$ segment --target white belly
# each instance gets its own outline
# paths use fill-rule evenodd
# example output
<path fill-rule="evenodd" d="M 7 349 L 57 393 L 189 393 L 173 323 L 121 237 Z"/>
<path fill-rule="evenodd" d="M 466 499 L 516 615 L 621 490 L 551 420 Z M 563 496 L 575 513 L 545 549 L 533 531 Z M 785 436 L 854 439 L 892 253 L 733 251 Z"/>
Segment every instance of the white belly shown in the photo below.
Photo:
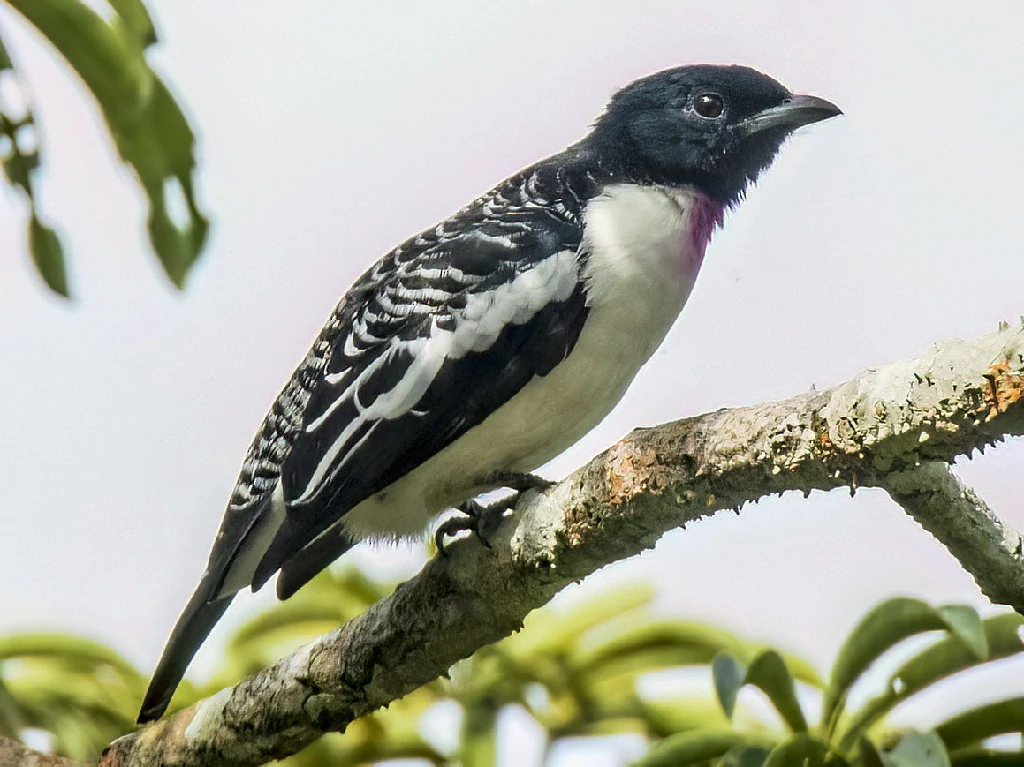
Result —
<path fill-rule="evenodd" d="M 535 378 L 513 398 L 454 443 L 403 478 L 354 508 L 342 520 L 348 530 L 358 538 L 392 538 L 420 534 L 437 513 L 487 489 L 479 480 L 496 471 L 530 471 L 552 459 L 596 426 L 616 405 L 635 376 L 662 341 L 692 290 L 713 226 L 720 222 L 721 211 L 695 192 L 626 185 L 610 187 L 588 205 L 583 250 L 589 254 L 583 272 L 588 292 L 589 315 L 575 346 L 569 356 L 546 376 Z"/>

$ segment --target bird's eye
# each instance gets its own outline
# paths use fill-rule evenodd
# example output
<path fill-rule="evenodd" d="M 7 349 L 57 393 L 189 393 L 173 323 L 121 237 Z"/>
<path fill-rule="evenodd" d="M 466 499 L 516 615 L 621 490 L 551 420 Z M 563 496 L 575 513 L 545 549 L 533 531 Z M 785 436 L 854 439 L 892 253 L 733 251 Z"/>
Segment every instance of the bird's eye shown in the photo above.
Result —
<path fill-rule="evenodd" d="M 713 119 L 718 117 L 724 112 L 724 101 L 722 97 L 713 93 L 705 93 L 697 96 L 694 100 L 693 109 L 700 116 L 707 119 Z"/>

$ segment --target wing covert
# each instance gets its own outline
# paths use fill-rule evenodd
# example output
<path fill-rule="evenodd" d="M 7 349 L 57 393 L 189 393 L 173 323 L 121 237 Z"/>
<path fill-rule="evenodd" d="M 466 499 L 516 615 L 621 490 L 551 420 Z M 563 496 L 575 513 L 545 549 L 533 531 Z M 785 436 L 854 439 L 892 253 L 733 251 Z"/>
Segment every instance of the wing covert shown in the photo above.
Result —
<path fill-rule="evenodd" d="M 585 291 L 579 278 L 581 228 L 578 222 L 556 218 L 538 209 L 531 220 L 521 212 L 505 227 L 487 217 L 476 226 L 466 226 L 398 265 L 353 314 L 347 331 L 338 335 L 305 410 L 303 427 L 297 432 L 282 465 L 281 479 L 288 510 L 287 520 L 258 569 L 253 585 L 259 585 L 289 558 L 320 535 L 360 501 L 381 490 L 434 455 L 508 401 L 536 375 L 545 375 L 572 350 L 587 315 Z"/>

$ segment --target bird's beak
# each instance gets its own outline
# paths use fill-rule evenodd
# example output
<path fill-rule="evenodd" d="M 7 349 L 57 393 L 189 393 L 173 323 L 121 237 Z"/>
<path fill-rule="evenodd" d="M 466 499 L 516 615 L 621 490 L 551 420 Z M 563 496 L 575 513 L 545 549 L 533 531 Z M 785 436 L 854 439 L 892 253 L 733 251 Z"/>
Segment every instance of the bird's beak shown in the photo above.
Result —
<path fill-rule="evenodd" d="M 744 137 L 772 128 L 786 128 L 790 130 L 831 118 L 842 114 L 842 110 L 834 104 L 816 96 L 797 94 L 789 97 L 783 103 L 757 113 L 737 125 L 736 130 Z"/>

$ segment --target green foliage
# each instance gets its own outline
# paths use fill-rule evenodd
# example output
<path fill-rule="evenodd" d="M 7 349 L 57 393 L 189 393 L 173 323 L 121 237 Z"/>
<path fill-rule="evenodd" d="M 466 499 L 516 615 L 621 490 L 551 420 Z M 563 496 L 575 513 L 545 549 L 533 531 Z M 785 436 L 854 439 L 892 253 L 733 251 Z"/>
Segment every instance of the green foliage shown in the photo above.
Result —
<path fill-rule="evenodd" d="M 964 646 L 979 660 L 984 660 L 988 652 L 987 641 L 978 616 L 971 608 L 957 605 L 935 608 L 918 600 L 895 597 L 869 612 L 845 642 L 835 663 L 823 707 L 823 719 L 833 729 L 836 721 L 844 712 L 845 698 L 855 680 L 883 653 L 908 637 L 934 630 L 946 630 L 958 637 Z"/>
<path fill-rule="evenodd" d="M 674 734 L 662 741 L 654 751 L 637 763 L 637 767 L 684 767 L 688 765 L 703 765 L 714 760 L 723 759 L 729 754 L 739 755 L 742 751 L 751 749 L 751 737 L 732 730 L 715 730 L 709 729 Z"/>
<path fill-rule="evenodd" d="M 1024 699 L 1009 699 L 958 715 L 928 732 L 890 732 L 880 721 L 895 705 L 952 675 L 1024 651 L 1021 634 L 1024 617 L 1006 613 L 983 621 L 971 607 L 954 605 L 935 608 L 917 600 L 894 597 L 871 610 L 849 636 L 838 654 L 827 685 L 821 685 L 822 707 L 817 727 L 807 727 L 808 717 L 801 708 L 785 660 L 771 651 L 762 652 L 749 664 L 727 654 L 719 654 L 712 663 L 714 686 L 723 712 L 731 718 L 741 689 L 747 685 L 759 688 L 793 734 L 752 732 L 705 730 L 699 735 L 669 737 L 657 744 L 639 765 L 684 764 L 748 764 L 766 767 L 781 765 L 849 765 L 853 767 L 944 767 L 969 763 L 973 765 L 1024 764 L 1024 750 L 1008 754 L 986 750 L 981 743 L 995 735 L 1021 732 L 1024 727 Z M 852 711 L 847 708 L 849 691 L 882 656 L 907 638 L 938 631 L 943 635 L 904 663 L 887 681 L 883 692 Z"/>
<path fill-rule="evenodd" d="M 101 644 L 77 637 L 52 634 L 23 634 L 0 638 L 0 735 L 16 738 L 26 727 L 50 732 L 56 752 L 78 759 L 95 758 L 104 745 L 114 737 L 132 728 L 136 704 L 145 689 L 146 679 L 124 658 Z"/>
<path fill-rule="evenodd" d="M 796 696 L 794 681 L 782 656 L 776 650 L 765 650 L 758 654 L 749 667 L 724 652 L 713 660 L 712 669 L 717 695 L 727 716 L 731 718 L 739 691 L 743 686 L 750 685 L 758 688 L 767 696 L 793 733 L 807 732 L 807 723 Z"/>
<path fill-rule="evenodd" d="M 166 273 L 174 285 L 181 288 L 190 269 L 202 251 L 208 231 L 208 221 L 196 204 L 194 189 L 195 166 L 193 133 L 179 105 L 146 60 L 146 49 L 157 40 L 152 21 L 142 0 L 108 0 L 109 12 L 105 18 L 80 0 L 0 0 L 22 15 L 56 48 L 95 99 L 122 161 L 131 167 L 147 199 L 149 239 Z M 22 113 L 0 99 L 0 157 L 7 182 L 24 193 L 29 205 L 28 245 L 38 273 L 55 293 L 69 295 L 64 249 L 56 232 L 46 223 L 39 209 L 34 179 L 43 153 L 31 103 Z M 24 82 L 0 37 L 0 76 L 25 94 Z"/>
<path fill-rule="evenodd" d="M 979 659 L 959 637 L 951 634 L 936 642 L 903 664 L 886 682 L 884 692 L 866 702 L 859 710 L 848 715 L 835 729 L 841 748 L 852 748 L 856 741 L 870 731 L 873 726 L 898 704 L 924 689 L 954 674 L 969 670 L 983 663 L 1019 654 L 1024 650 L 1021 637 L 1021 629 L 1024 617 L 1011 613 L 996 616 L 983 621 L 983 627 L 990 649 L 985 658 Z"/>
<path fill-rule="evenodd" d="M 497 765 L 497 724 L 510 706 L 527 712 L 546 734 L 548 748 L 564 738 L 633 733 L 653 744 L 637 767 L 692 765 L 724 767 L 957 767 L 1024 764 L 1024 752 L 996 752 L 983 746 L 988 738 L 1024 728 L 1024 698 L 1009 699 L 960 713 L 929 732 L 894 730 L 882 721 L 893 706 L 950 675 L 1022 652 L 1022 617 L 1008 613 L 981 621 L 972 609 L 960 606 L 934 608 L 915 600 L 892 599 L 871 610 L 845 641 L 826 684 L 805 661 L 709 625 L 651 616 L 652 589 L 644 585 L 603 592 L 568 609 L 544 608 L 530 616 L 522 632 L 483 649 L 453 670 L 452 680 L 438 680 L 350 726 L 345 735 L 329 735 L 283 763 L 291 767 L 353 766 L 400 758 L 417 759 L 430 765 Z M 16 736 L 27 726 L 52 732 L 56 750 L 80 758 L 94 758 L 108 741 L 128 730 L 145 684 L 144 677 L 115 652 L 88 640 L 48 635 L 22 635 L 0 639 L 0 735 Z M 291 649 L 361 613 L 393 588 L 350 568 L 322 573 L 296 596 L 251 619 L 235 632 L 216 678 L 204 684 L 184 683 L 173 701 L 172 710 L 187 705 L 263 667 Z M 849 694 L 879 658 L 905 639 L 929 632 L 939 637 L 910 658 L 887 680 L 883 693 L 851 707 Z M 707 677 L 709 695 L 685 691 L 655 698 L 642 692 L 641 680 L 649 674 L 687 668 Z M 457 740 L 433 737 L 428 726 L 440 705 L 461 721 Z M 800 704 L 810 699 L 822 700 L 817 717 Z M 778 716 L 764 716 L 766 703 Z"/>

